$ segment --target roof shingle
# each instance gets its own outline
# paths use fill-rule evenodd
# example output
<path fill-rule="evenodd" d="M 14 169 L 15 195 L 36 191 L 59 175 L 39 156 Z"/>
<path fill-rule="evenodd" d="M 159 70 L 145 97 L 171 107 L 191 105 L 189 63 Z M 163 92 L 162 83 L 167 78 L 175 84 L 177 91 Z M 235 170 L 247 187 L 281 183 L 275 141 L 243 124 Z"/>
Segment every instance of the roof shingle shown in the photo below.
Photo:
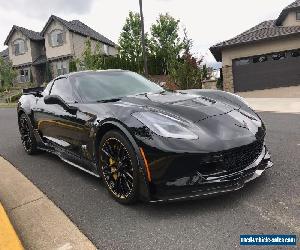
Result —
<path fill-rule="evenodd" d="M 0 57 L 5 58 L 6 58 L 10 55 L 9 54 L 8 48 L 4 49 L 6 50 L 0 51 Z"/>
<path fill-rule="evenodd" d="M 265 21 L 244 32 L 237 36 L 233 38 L 217 44 L 211 47 L 210 50 L 218 62 L 222 60 L 221 51 L 223 48 L 238 45 L 270 39 L 274 39 L 287 36 L 293 35 L 300 34 L 300 26 L 282 26 L 278 25 L 278 19 L 274 20 Z M 284 11 L 289 11 L 294 8 L 300 8 L 300 0 L 297 0 L 285 8 Z"/>
<path fill-rule="evenodd" d="M 285 9 L 289 9 L 293 8 L 300 7 L 300 0 L 296 0 L 296 1 L 287 6 Z"/>
<path fill-rule="evenodd" d="M 23 27 L 21 27 L 14 25 L 11 30 L 9 34 L 6 39 L 4 44 L 7 45 L 10 38 L 14 31 L 19 31 L 24 34 L 24 35 L 30 39 L 35 41 L 39 41 L 44 40 L 44 39 L 40 33 L 27 29 Z"/>
<path fill-rule="evenodd" d="M 91 28 L 80 21 L 78 20 L 67 21 L 61 18 L 54 15 L 52 15 L 49 19 L 42 32 L 40 33 L 43 34 L 44 34 L 47 28 L 53 19 L 57 20 L 58 21 L 64 25 L 67 29 L 80 34 L 84 36 L 89 37 L 95 40 L 100 41 L 106 44 L 110 45 L 114 47 L 116 46 L 116 44 L 107 38 Z"/>

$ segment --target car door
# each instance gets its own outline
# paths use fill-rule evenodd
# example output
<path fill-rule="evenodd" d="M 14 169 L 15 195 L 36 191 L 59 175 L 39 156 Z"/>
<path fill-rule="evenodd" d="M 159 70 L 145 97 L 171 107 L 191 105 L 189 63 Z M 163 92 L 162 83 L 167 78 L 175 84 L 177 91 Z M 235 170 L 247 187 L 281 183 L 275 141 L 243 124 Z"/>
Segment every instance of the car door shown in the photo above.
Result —
<path fill-rule="evenodd" d="M 90 128 L 86 121 L 90 118 L 78 110 L 77 112 L 72 112 L 61 105 L 57 104 L 45 104 L 44 99 L 47 94 L 47 92 L 44 97 L 39 99 L 36 105 L 35 115 L 35 119 L 37 123 L 37 127 L 44 141 L 60 150 L 64 153 L 72 154 L 79 157 L 88 158 L 86 154 L 86 146 L 89 138 Z M 61 97 L 62 99 L 67 105 L 75 107 L 77 104 L 78 100 L 72 86 L 67 77 L 62 77 L 55 80 L 48 94 L 51 96 L 55 95 Z"/>

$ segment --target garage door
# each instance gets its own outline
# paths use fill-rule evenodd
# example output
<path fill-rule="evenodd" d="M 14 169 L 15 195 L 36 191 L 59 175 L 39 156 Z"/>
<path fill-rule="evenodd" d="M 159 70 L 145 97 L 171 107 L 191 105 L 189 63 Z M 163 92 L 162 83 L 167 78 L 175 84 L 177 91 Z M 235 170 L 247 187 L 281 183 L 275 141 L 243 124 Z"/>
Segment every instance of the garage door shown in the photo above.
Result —
<path fill-rule="evenodd" d="M 296 85 L 300 85 L 300 50 L 296 50 L 298 51 L 281 52 L 271 54 L 239 59 L 233 61 L 233 76 L 234 88 L 235 92 L 266 89 L 271 88 L 291 86 Z"/>

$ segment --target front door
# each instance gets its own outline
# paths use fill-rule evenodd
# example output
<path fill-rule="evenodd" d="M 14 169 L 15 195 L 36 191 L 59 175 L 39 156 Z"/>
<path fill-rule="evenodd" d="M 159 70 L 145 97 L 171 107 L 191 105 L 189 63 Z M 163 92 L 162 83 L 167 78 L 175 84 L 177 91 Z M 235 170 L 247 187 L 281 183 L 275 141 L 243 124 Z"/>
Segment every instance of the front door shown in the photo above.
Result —
<path fill-rule="evenodd" d="M 60 105 L 56 104 L 45 104 L 44 98 L 40 98 L 36 104 L 35 113 L 35 119 L 37 123 L 37 127 L 44 141 L 45 142 L 59 150 L 66 155 L 79 157 L 86 159 L 90 157 L 86 153 L 87 144 L 89 139 L 90 129 L 89 123 L 86 121 L 91 118 L 79 111 L 75 113 L 69 111 L 65 109 Z M 74 93 L 68 79 L 63 77 L 54 81 L 53 85 L 50 91 L 50 95 L 58 95 L 69 105 L 76 106 L 76 98 L 73 93 Z"/>

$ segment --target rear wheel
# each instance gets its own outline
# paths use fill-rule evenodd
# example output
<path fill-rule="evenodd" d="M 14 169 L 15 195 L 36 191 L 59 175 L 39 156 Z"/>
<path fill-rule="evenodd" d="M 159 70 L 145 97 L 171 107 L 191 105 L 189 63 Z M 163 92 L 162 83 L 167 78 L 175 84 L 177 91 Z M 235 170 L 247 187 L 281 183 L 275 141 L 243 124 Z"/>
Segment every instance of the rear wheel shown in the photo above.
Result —
<path fill-rule="evenodd" d="M 26 114 L 22 114 L 19 119 L 19 129 L 23 146 L 27 154 L 32 155 L 30 154 L 34 154 L 38 151 L 37 148 L 37 144 L 36 140 L 34 136 L 33 129 L 30 121 Z"/>
<path fill-rule="evenodd" d="M 104 181 L 106 187 L 112 196 L 119 202 L 124 204 L 128 204 L 133 203 L 137 201 L 138 193 L 138 164 L 134 149 L 125 136 L 119 131 L 114 130 L 106 133 L 102 139 L 100 143 L 99 149 L 100 153 L 99 159 L 100 167 L 101 174 Z"/>

